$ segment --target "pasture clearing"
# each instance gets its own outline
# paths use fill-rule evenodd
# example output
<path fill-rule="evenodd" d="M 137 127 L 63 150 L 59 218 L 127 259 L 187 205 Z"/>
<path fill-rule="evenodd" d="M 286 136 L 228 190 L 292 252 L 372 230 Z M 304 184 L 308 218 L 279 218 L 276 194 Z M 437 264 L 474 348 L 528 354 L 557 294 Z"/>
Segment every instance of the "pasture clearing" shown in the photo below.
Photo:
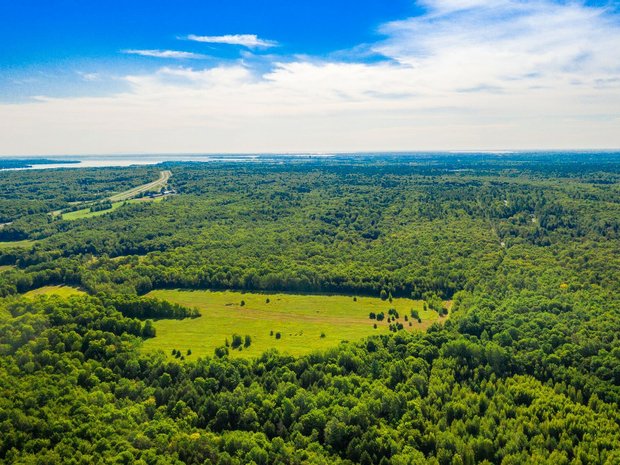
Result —
<path fill-rule="evenodd" d="M 399 314 L 399 321 L 407 331 L 422 331 L 436 321 L 445 320 L 432 310 L 424 310 L 424 301 L 396 298 L 391 302 L 371 297 L 357 297 L 337 295 L 319 295 L 222 291 L 157 290 L 150 292 L 148 296 L 200 309 L 202 316 L 196 319 L 174 320 L 160 320 L 155 322 L 157 337 L 144 341 L 144 350 L 151 353 L 162 349 L 169 357 L 173 348 L 185 355 L 190 348 L 192 352 L 191 358 L 213 355 L 216 348 L 224 345 L 226 340 L 232 343 L 232 335 L 251 336 L 251 346 L 238 351 L 230 349 L 230 355 L 249 358 L 258 356 L 267 349 L 276 348 L 281 352 L 293 355 L 301 355 L 336 346 L 342 340 L 355 341 L 374 334 L 389 334 L 388 310 L 394 308 Z M 370 312 L 386 314 L 383 321 L 369 319 Z M 412 308 L 419 313 L 422 323 L 410 317 Z M 280 339 L 275 337 L 280 332 Z M 406 314 L 409 321 L 404 320 Z"/>
<path fill-rule="evenodd" d="M 112 208 L 104 210 L 96 211 L 91 211 L 90 207 L 62 214 L 62 219 L 70 221 L 87 218 L 95 217 L 104 215 L 112 212 L 116 210 L 125 204 L 131 204 L 135 203 L 159 201 L 163 200 L 166 197 L 155 197 L 157 198 L 143 197 L 145 198 L 133 199 L 124 201 L 120 201 L 112 203 Z"/>
<path fill-rule="evenodd" d="M 75 295 L 87 295 L 84 291 L 68 286 L 56 285 L 58 286 L 45 286 L 26 292 L 23 296 L 30 298 L 36 297 L 42 295 L 54 295 L 66 298 Z"/>
<path fill-rule="evenodd" d="M 19 241 L 4 241 L 0 242 L 0 249 L 8 249 L 16 247 L 22 248 L 26 248 L 30 247 L 35 244 L 36 241 L 30 240 L 23 240 Z"/>

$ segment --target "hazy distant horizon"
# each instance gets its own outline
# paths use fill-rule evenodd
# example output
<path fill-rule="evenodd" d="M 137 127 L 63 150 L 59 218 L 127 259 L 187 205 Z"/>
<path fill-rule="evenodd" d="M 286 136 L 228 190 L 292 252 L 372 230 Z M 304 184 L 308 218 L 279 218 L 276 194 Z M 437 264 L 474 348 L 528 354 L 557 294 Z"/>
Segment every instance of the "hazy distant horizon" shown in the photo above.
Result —
<path fill-rule="evenodd" d="M 220 157 L 245 157 L 278 156 L 303 156 L 324 157 L 354 155 L 383 155 L 454 154 L 520 154 L 571 153 L 611 153 L 620 152 L 620 148 L 574 148 L 564 149 L 560 148 L 544 149 L 498 149 L 494 150 L 488 149 L 468 149 L 422 150 L 380 150 L 358 151 L 333 151 L 263 152 L 169 152 L 104 153 L 65 153 L 43 154 L 0 154 L 0 160 L 6 159 L 15 160 L 40 159 L 57 159 L 68 160 L 72 158 L 93 158 L 97 157 L 116 158 L 130 157 L 138 159 L 142 157 L 148 158 L 181 157 L 193 158 Z"/>
<path fill-rule="evenodd" d="M 537 155 L 581 155 L 620 155 L 620 150 L 616 149 L 611 150 L 543 150 L 533 151 L 529 150 L 517 151 L 502 150 L 492 151 L 417 151 L 397 152 L 393 151 L 373 152 L 294 153 L 198 154 L 155 154 L 61 155 L 11 156 L 0 156 L 0 161 L 27 161 L 46 160 L 52 163 L 36 164 L 31 166 L 11 167 L 0 168 L 0 171 L 65 168 L 67 169 L 107 167 L 123 167 L 153 165 L 171 162 L 172 163 L 194 162 L 199 163 L 228 162 L 251 163 L 266 163 L 289 158 L 294 158 L 310 160 L 347 158 L 359 156 L 361 158 L 388 158 L 392 157 L 413 158 L 428 159 L 462 155 L 463 157 L 481 155 L 485 155 L 501 157 L 531 155 L 534 162 Z"/>

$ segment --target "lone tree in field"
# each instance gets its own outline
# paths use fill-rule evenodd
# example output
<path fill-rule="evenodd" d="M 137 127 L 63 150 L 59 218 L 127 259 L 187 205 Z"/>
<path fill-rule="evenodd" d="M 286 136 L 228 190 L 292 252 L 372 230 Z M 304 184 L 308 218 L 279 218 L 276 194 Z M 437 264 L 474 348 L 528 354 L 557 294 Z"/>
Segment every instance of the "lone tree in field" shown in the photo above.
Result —
<path fill-rule="evenodd" d="M 388 311 L 388 316 L 389 314 L 392 318 L 392 321 L 394 321 L 394 319 L 398 319 L 399 317 L 399 315 L 395 308 L 390 308 Z"/>
<path fill-rule="evenodd" d="M 237 334 L 233 334 L 232 339 L 231 347 L 234 349 L 236 349 L 240 347 L 242 345 L 243 341 L 242 337 L 241 336 Z"/>
<path fill-rule="evenodd" d="M 245 335 L 244 342 L 244 347 L 247 348 L 251 345 L 252 342 L 251 337 L 250 335 Z"/>
<path fill-rule="evenodd" d="M 221 358 L 229 354 L 228 348 L 224 346 L 225 347 L 220 346 L 215 349 L 215 356 L 219 358 Z"/>

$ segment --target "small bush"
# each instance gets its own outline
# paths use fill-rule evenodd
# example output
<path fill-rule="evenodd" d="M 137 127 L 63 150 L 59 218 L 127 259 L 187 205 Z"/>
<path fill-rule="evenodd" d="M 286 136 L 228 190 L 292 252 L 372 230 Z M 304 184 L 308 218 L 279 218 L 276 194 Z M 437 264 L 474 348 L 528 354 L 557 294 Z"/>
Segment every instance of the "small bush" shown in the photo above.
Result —
<path fill-rule="evenodd" d="M 243 341 L 242 337 L 241 336 L 237 334 L 233 334 L 232 339 L 231 347 L 234 349 L 236 349 L 240 347 L 242 345 Z"/>
<path fill-rule="evenodd" d="M 228 349 L 229 348 L 222 346 L 215 348 L 215 356 L 219 358 L 221 358 L 229 354 Z"/>
<path fill-rule="evenodd" d="M 281 334 L 280 332 L 276 332 L 275 334 L 275 338 L 277 339 L 281 339 Z"/>

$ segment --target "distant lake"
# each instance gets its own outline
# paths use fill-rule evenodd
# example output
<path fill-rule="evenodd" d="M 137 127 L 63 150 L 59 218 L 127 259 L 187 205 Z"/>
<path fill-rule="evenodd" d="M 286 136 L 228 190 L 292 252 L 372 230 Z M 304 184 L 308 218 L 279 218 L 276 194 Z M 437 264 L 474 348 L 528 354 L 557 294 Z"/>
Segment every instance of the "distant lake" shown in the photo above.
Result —
<path fill-rule="evenodd" d="M 148 165 L 157 164 L 165 162 L 180 162 L 184 161 L 193 162 L 211 162 L 215 161 L 244 162 L 257 161 L 258 155 L 173 155 L 72 155 L 64 157 L 58 156 L 52 156 L 38 157 L 34 156 L 24 157 L 0 157 L 0 171 L 9 170 L 40 169 L 71 168 L 114 167 L 121 167 L 137 165 Z M 8 161 L 13 162 L 20 160 L 31 166 L 6 167 L 2 167 L 2 161 Z"/>

